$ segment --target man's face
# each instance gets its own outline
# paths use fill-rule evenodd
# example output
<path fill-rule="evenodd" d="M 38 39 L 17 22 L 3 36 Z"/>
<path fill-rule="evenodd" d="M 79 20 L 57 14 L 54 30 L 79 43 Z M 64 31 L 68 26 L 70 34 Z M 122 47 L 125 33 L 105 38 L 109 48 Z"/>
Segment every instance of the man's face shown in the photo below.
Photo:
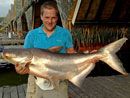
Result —
<path fill-rule="evenodd" d="M 45 9 L 44 7 L 43 11 L 44 9 L 43 15 L 41 15 L 41 19 L 43 23 L 46 30 L 49 31 L 53 31 L 54 30 L 57 23 L 58 17 L 56 13 L 56 10 L 52 8 L 53 9 Z"/>

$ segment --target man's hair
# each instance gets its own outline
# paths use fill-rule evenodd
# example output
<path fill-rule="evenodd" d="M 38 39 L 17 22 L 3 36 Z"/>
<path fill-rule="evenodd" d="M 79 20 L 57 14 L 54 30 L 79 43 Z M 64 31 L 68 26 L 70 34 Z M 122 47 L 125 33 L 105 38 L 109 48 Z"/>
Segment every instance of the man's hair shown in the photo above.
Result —
<path fill-rule="evenodd" d="M 39 14 L 43 15 L 44 11 L 44 9 L 55 9 L 56 11 L 57 16 L 59 12 L 58 11 L 57 3 L 54 1 L 46 1 L 48 2 L 44 2 L 41 6 L 41 13 Z"/>

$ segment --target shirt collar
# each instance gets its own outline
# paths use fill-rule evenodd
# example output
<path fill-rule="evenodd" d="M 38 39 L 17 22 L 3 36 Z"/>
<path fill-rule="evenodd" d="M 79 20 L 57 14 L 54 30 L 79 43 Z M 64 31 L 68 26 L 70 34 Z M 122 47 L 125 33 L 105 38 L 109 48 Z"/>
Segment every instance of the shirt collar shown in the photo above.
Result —
<path fill-rule="evenodd" d="M 42 34 L 47 34 L 43 31 L 42 27 L 45 25 L 43 23 L 40 27 L 39 32 L 40 34 L 44 33 Z M 52 35 L 55 35 L 58 31 L 58 29 L 57 24 L 54 32 Z"/>

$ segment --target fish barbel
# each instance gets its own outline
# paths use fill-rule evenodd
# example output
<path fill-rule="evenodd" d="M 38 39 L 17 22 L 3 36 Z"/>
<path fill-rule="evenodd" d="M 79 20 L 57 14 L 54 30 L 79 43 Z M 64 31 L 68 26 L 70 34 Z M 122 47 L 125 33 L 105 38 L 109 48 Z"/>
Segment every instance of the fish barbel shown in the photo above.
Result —
<path fill-rule="evenodd" d="M 94 69 L 95 65 L 96 62 L 92 62 L 95 58 L 100 60 L 106 63 L 112 68 L 117 71 L 125 75 L 129 75 L 128 74 L 125 70 L 121 62 L 118 58 L 115 53 L 118 51 L 125 42 L 127 39 L 128 38 L 123 38 L 109 44 L 104 47 L 93 53 L 83 54 L 85 53 L 73 53 L 67 54 L 51 52 L 43 49 L 32 48 L 26 49 L 4 49 L 2 53 L 1 51 L 2 56 L 9 62 L 15 65 L 19 64 L 20 65 L 24 67 L 25 66 L 29 64 L 29 68 L 30 70 L 29 74 L 33 73 L 37 76 L 39 77 L 48 79 L 53 82 L 53 79 L 56 78 L 60 80 L 64 80 L 66 79 L 73 83 L 75 85 L 79 87 L 80 87 L 83 81 L 88 74 Z"/>

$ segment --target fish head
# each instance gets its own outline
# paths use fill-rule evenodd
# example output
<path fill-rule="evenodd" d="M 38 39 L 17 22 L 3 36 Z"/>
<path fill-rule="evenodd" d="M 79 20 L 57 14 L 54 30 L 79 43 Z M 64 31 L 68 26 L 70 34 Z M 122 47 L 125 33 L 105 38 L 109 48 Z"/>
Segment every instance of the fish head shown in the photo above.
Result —
<path fill-rule="evenodd" d="M 5 51 L 1 52 L 2 57 L 9 62 L 13 64 L 19 64 L 21 63 L 24 64 L 22 63 L 26 64 L 26 63 L 31 61 L 32 57 L 33 57 L 31 53 L 28 49 L 5 49 L 3 50 Z"/>

